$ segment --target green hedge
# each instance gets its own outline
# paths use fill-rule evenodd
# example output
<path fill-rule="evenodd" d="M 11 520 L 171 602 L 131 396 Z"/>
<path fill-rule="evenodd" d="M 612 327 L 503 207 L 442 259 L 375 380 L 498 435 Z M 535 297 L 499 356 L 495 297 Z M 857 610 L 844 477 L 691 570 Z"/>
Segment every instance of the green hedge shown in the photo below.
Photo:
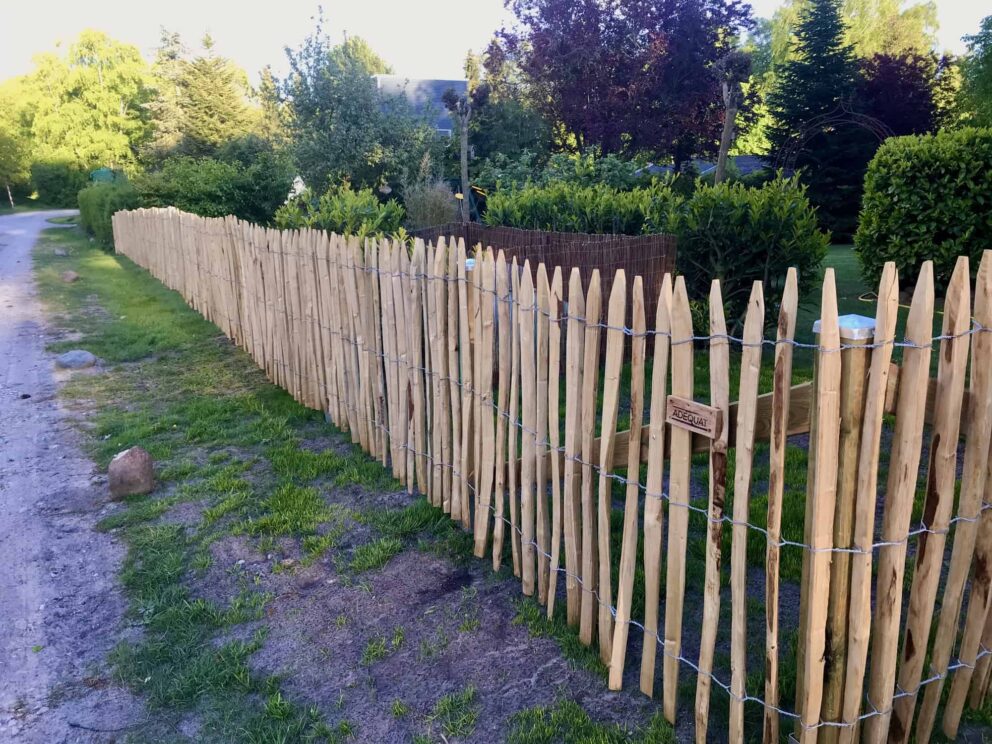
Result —
<path fill-rule="evenodd" d="M 630 234 L 642 234 L 653 201 L 671 198 L 672 190 L 665 186 L 623 191 L 604 185 L 584 186 L 558 180 L 542 186 L 530 185 L 515 189 L 497 192 L 489 196 L 484 222 L 492 226 L 510 226 L 527 229 L 569 232 Z"/>
<path fill-rule="evenodd" d="M 739 328 L 753 281 L 764 281 L 767 317 L 771 323 L 783 289 L 787 268 L 796 266 L 800 279 L 800 293 L 807 294 L 820 279 L 820 268 L 829 243 L 829 235 L 818 228 L 816 214 L 798 180 L 777 178 L 752 188 L 740 182 L 711 186 L 698 181 L 688 194 L 671 182 L 658 182 L 647 188 L 620 191 L 606 186 L 579 186 L 562 182 L 498 192 L 489 197 L 486 224 L 555 231 L 628 234 L 665 233 L 677 236 L 677 271 L 685 277 L 690 297 L 703 309 L 712 279 L 720 278 L 729 326 Z"/>
<path fill-rule="evenodd" d="M 279 206 L 284 203 L 292 185 L 293 172 L 290 164 L 283 154 L 261 146 L 253 151 L 249 145 L 235 149 L 232 143 L 216 158 L 175 157 L 166 160 L 158 170 L 144 174 L 134 179 L 135 188 L 140 192 L 144 206 L 173 206 L 181 210 L 207 217 L 219 217 L 230 215 L 258 224 L 269 224 Z"/>
<path fill-rule="evenodd" d="M 140 198 L 136 190 L 127 181 L 108 183 L 96 183 L 78 192 L 78 203 L 80 211 L 80 223 L 84 230 L 91 235 L 103 246 L 109 248 L 113 246 L 112 215 L 118 211 L 126 209 L 132 209 L 140 206 Z"/>
<path fill-rule="evenodd" d="M 38 202 L 46 206 L 71 208 L 76 206 L 78 192 L 85 187 L 88 181 L 88 175 L 72 163 L 65 161 L 47 161 L 33 163 L 31 167 L 31 182 L 38 195 Z"/>
<path fill-rule="evenodd" d="M 886 261 L 894 261 L 899 269 L 902 287 L 912 287 L 924 261 L 930 259 L 934 262 L 935 279 L 939 287 L 947 285 L 958 255 L 970 255 L 975 270 L 983 251 L 992 248 L 992 129 L 963 129 L 930 135 L 890 138 L 881 146 L 868 168 L 859 227 L 855 237 L 856 250 L 866 280 L 876 284 Z"/>

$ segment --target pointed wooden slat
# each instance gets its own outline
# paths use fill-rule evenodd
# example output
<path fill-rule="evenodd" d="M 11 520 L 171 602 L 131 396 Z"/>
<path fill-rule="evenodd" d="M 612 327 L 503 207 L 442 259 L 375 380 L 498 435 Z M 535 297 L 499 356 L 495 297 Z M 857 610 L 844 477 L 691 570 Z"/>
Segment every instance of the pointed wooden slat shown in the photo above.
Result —
<path fill-rule="evenodd" d="M 992 576 L 989 568 L 992 564 L 992 513 L 987 508 L 981 512 L 973 560 L 974 569 L 969 593 L 968 608 L 958 653 L 958 657 L 962 665 L 954 674 L 944 713 L 943 730 L 945 735 L 952 739 L 956 738 L 961 717 L 980 649 L 981 640 L 992 605 Z M 992 262 L 990 252 L 986 251 L 980 267 L 976 295 L 975 318 L 983 328 L 989 328 L 989 290 L 986 263 Z M 992 461 L 986 460 L 985 485 L 986 494 L 992 475 Z M 988 336 L 988 332 L 982 332 L 977 337 Z M 986 391 L 985 400 L 992 396 Z"/>
<path fill-rule="evenodd" d="M 659 633 L 660 574 L 663 527 L 663 505 L 662 490 L 664 473 L 668 364 L 670 345 L 670 311 L 672 300 L 672 279 L 670 274 L 665 274 L 657 303 L 656 312 L 650 407 L 648 433 L 648 445 L 644 516 L 644 523 L 645 625 L 640 676 L 640 689 L 645 695 L 653 696 L 656 658 L 660 638 Z"/>
<path fill-rule="evenodd" d="M 525 260 L 520 281 L 519 317 L 521 362 L 520 366 L 522 415 L 520 497 L 520 527 L 522 592 L 530 597 L 535 591 L 534 506 L 534 473 L 536 454 L 537 400 L 535 346 L 535 298 L 530 264 Z"/>
<path fill-rule="evenodd" d="M 520 272 L 514 256 L 511 263 L 512 316 L 510 322 L 512 329 L 511 343 L 512 351 L 509 409 L 508 454 L 508 492 L 510 520 L 511 555 L 514 575 L 521 577 L 521 554 L 519 516 L 520 494 L 518 490 L 519 478 L 519 469 L 517 460 L 518 444 L 521 439 L 520 424 L 520 335 L 521 331 L 520 310 Z"/>
<path fill-rule="evenodd" d="M 542 604 L 547 601 L 549 573 L 550 537 L 547 491 L 548 446 L 548 393 L 549 317 L 550 287 L 545 264 L 538 265 L 536 288 L 536 392 L 535 487 L 536 498 L 535 523 L 537 563 L 538 599 Z"/>
<path fill-rule="evenodd" d="M 549 300 L 548 375 L 548 428 L 551 454 L 550 463 L 552 490 L 551 552 L 549 567 L 549 580 L 547 596 L 547 613 L 550 620 L 554 616 L 560 561 L 562 534 L 562 471 L 559 453 L 561 445 L 559 413 L 560 406 L 561 354 L 561 308 L 563 284 L 561 267 L 556 267 L 551 282 Z"/>
<path fill-rule="evenodd" d="M 498 396 L 496 418 L 495 510 L 493 540 L 493 570 L 498 571 L 501 565 L 504 541 L 507 461 L 507 443 L 509 395 L 512 339 L 509 280 L 507 265 L 503 251 L 498 252 L 495 265 L 495 282 L 497 298 L 498 321 L 497 325 L 498 339 Z"/>
<path fill-rule="evenodd" d="M 480 362 L 478 366 L 480 381 L 479 429 L 481 433 L 481 458 L 477 468 L 480 474 L 480 491 L 475 523 L 475 556 L 482 558 L 487 546 L 492 514 L 492 500 L 495 470 L 495 446 L 494 415 L 492 394 L 494 329 L 495 268 L 492 250 L 487 249 L 482 257 L 481 265 L 476 265 L 481 271 L 479 305 L 481 334 L 478 340 Z"/>
<path fill-rule="evenodd" d="M 868 692 L 871 703 L 882 714 L 865 719 L 865 741 L 881 744 L 887 737 L 890 711 L 894 690 L 907 537 L 919 464 L 931 350 L 934 296 L 932 263 L 926 261 L 921 270 L 906 327 L 906 340 L 917 347 L 905 349 L 901 375 L 898 412 L 890 462 L 881 539 L 892 544 L 879 548 L 876 591 L 876 604 L 872 626 L 871 657 L 872 661 Z"/>
<path fill-rule="evenodd" d="M 777 744 L 779 740 L 779 716 L 777 709 L 779 702 L 778 663 L 779 629 L 779 574 L 782 506 L 784 491 L 786 440 L 789 418 L 794 335 L 798 308 L 798 277 L 795 268 L 790 268 L 787 274 L 778 318 L 773 379 L 767 517 L 766 576 L 766 622 L 765 699 L 767 704 L 764 713 L 763 744 Z"/>
<path fill-rule="evenodd" d="M 839 729 L 839 741 L 853 744 L 858 734 L 857 718 L 860 714 L 865 677 L 871 619 L 872 544 L 874 537 L 878 468 L 883 420 L 885 393 L 888 383 L 898 310 L 898 278 L 894 263 L 888 262 L 884 267 L 879 287 L 874 341 L 861 437 L 854 528 L 852 544 L 856 552 L 851 557 L 851 587 L 846 679 L 840 720 L 848 725 Z"/>
<path fill-rule="evenodd" d="M 931 433 L 930 456 L 922 524 L 934 533 L 923 533 L 919 536 L 899 668 L 898 685 L 902 690 L 915 691 L 921 681 L 940 575 L 944 562 L 945 541 L 953 506 L 961 416 L 970 338 L 960 335 L 969 329 L 971 312 L 969 264 L 965 256 L 958 260 L 948 288 L 943 309 L 942 335 L 954 337 L 941 340 L 936 395 L 936 421 Z M 900 744 L 908 743 L 916 698 L 914 693 L 895 700 L 889 731 L 889 741 Z"/>
<path fill-rule="evenodd" d="M 710 405 L 722 413 L 721 427 L 711 442 L 709 457 L 709 485 L 708 522 L 706 526 L 706 555 L 703 609 L 695 703 L 696 741 L 705 744 L 708 734 L 712 666 L 719 622 L 723 527 L 723 521 L 726 492 L 730 394 L 730 373 L 729 348 L 720 281 L 713 280 L 709 300 L 710 330 L 709 366 L 710 386 Z"/>
<path fill-rule="evenodd" d="M 815 440 L 810 445 L 816 451 L 812 499 L 805 507 L 812 512 L 810 539 L 809 587 L 827 587 L 829 583 L 830 554 L 835 501 L 839 428 L 839 395 L 841 367 L 836 292 L 833 270 L 828 268 L 825 273 L 822 291 L 820 345 L 821 349 L 818 353 L 817 406 L 818 427 Z M 810 590 L 804 637 L 805 645 L 805 666 L 798 671 L 803 677 L 803 699 L 801 709 L 801 744 L 814 744 L 817 739 L 823 682 L 825 635 L 827 616 L 827 592 Z"/>
<path fill-rule="evenodd" d="M 410 268 L 410 302 L 409 323 L 411 348 L 410 353 L 410 386 L 412 391 L 413 405 L 412 422 L 414 429 L 415 464 L 417 489 L 422 493 L 426 493 L 428 473 L 428 460 L 426 401 L 424 365 L 423 288 L 425 269 L 425 248 L 423 240 L 417 239 L 415 243 Z"/>
<path fill-rule="evenodd" d="M 609 664 L 612 654 L 612 641 L 613 627 L 610 609 L 613 603 L 611 572 L 611 531 L 613 444 L 616 431 L 619 403 L 619 394 L 625 342 L 626 297 L 627 283 L 623 270 L 617 270 L 610 295 L 607 317 L 606 356 L 603 374 L 603 389 L 600 446 L 598 456 L 599 471 L 598 484 L 598 510 L 597 515 L 598 535 L 598 618 L 600 659 L 605 663 Z"/>
<path fill-rule="evenodd" d="M 470 487 L 473 462 L 473 414 L 474 410 L 473 393 L 473 351 L 470 336 L 470 326 L 468 278 L 466 274 L 466 253 L 464 241 L 459 238 L 457 260 L 459 322 L 460 385 L 461 403 L 461 459 L 459 466 L 461 505 L 461 525 L 468 530 L 472 523 L 471 504 L 475 500 Z"/>
<path fill-rule="evenodd" d="M 692 437 L 689 431 L 680 427 L 673 427 L 671 433 L 671 455 L 669 485 L 669 525 L 666 576 L 663 693 L 663 708 L 666 719 L 675 724 L 679 669 L 682 652 L 682 633 L 690 483 Z M 671 309 L 672 347 L 672 395 L 690 399 L 693 395 L 693 332 L 691 315 L 684 280 L 681 276 L 676 279 Z"/>
<path fill-rule="evenodd" d="M 585 302 L 579 269 L 575 268 L 571 273 L 569 282 L 566 345 L 566 383 L 564 475 L 563 502 L 563 528 L 565 547 L 567 622 L 572 626 L 579 624 L 580 604 L 581 600 L 577 578 L 581 570 L 580 522 L 581 507 L 580 503 L 581 475 L 578 459 L 581 453 L 581 399 L 584 352 L 584 328 Z"/>
<path fill-rule="evenodd" d="M 732 609 L 732 626 L 730 726 L 730 742 L 743 742 L 745 681 L 747 654 L 747 537 L 749 517 L 749 501 L 754 452 L 755 425 L 764 325 L 764 301 L 761 282 L 754 282 L 749 300 L 744 330 L 739 393 L 739 401 L 735 447 L 735 466 L 731 569 Z"/>
<path fill-rule="evenodd" d="M 992 338 L 985 332 L 976 335 L 972 341 L 969 407 L 969 421 L 957 515 L 961 520 L 956 524 L 949 568 L 942 598 L 940 615 L 927 670 L 928 675 L 946 673 L 956 637 L 965 588 L 974 554 L 979 527 L 978 518 L 982 512 L 992 426 Z M 986 329 L 992 325 L 992 251 L 984 251 L 975 284 L 974 320 Z M 944 682 L 940 680 L 927 685 L 916 728 L 916 741 L 928 741 L 933 731 Z"/>
<path fill-rule="evenodd" d="M 579 634 L 581 642 L 588 646 L 592 644 L 597 616 L 598 534 L 596 523 L 596 507 L 594 499 L 594 485 L 593 466 L 600 356 L 600 329 L 602 294 L 599 271 L 593 271 L 587 292 L 584 331 L 584 350 L 581 407 L 581 448 L 582 466 L 581 497 L 582 542 L 581 547 L 581 579 L 582 585 Z"/>
<path fill-rule="evenodd" d="M 461 333 L 460 326 L 461 318 L 460 307 L 459 254 L 457 244 L 453 241 L 448 244 L 448 263 L 447 267 L 448 303 L 447 337 L 452 449 L 451 466 L 450 514 L 453 521 L 462 522 L 464 480 L 462 476 L 462 408 L 461 369 L 459 355 Z"/>
<path fill-rule="evenodd" d="M 630 447 L 626 467 L 628 482 L 625 489 L 624 519 L 618 582 L 616 620 L 612 645 L 612 656 L 610 661 L 609 684 L 611 689 L 617 690 L 621 689 L 626 656 L 638 545 L 638 521 L 640 482 L 640 447 Z M 633 281 L 631 299 L 631 331 L 630 437 L 635 441 L 640 440 L 644 408 L 646 328 L 643 286 L 643 279 L 637 275 Z"/>

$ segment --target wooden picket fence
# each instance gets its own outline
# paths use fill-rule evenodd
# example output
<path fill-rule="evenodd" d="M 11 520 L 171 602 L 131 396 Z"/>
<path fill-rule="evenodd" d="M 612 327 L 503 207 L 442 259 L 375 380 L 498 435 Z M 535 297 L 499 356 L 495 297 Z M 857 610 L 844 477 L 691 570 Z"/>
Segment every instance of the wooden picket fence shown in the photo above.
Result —
<path fill-rule="evenodd" d="M 404 482 L 473 533 L 476 556 L 490 556 L 494 570 L 507 560 L 526 593 L 565 618 L 608 667 L 610 689 L 636 683 L 651 697 L 660 672 L 664 715 L 674 723 L 679 715 L 682 666 L 695 673 L 695 740 L 837 742 L 928 741 L 940 716 L 944 734 L 955 737 L 965 705 L 984 704 L 992 670 L 992 510 L 987 508 L 992 477 L 992 252 L 985 252 L 973 286 L 967 258 L 959 259 L 943 304 L 943 331 L 934 337 L 935 294 L 930 263 L 922 270 L 898 341 L 899 285 L 895 266 L 886 266 L 879 287 L 873 337 L 838 317 L 834 273 L 824 274 L 814 380 L 792 384 L 798 298 L 795 271 L 788 274 L 774 338 L 764 336 L 768 312 L 759 282 L 753 288 L 741 340 L 727 336 L 719 282 L 708 295 L 709 328 L 695 328 L 683 279 L 664 278 L 654 318 L 646 318 L 643 284 L 638 278 L 583 276 L 551 266 L 520 266 L 490 249 L 467 252 L 464 242 L 408 245 L 385 239 L 364 241 L 310 230 L 280 232 L 229 218 L 205 219 L 170 209 L 122 211 L 113 217 L 116 249 L 150 271 L 247 351 L 275 382 L 304 404 L 321 411 Z M 784 541 L 782 520 L 789 436 L 809 439 L 803 541 Z M 784 639 L 780 561 L 786 549 L 803 551 L 795 657 Z M 764 542 L 764 634 L 748 632 L 748 540 Z M 705 581 L 686 624 L 689 518 L 705 518 Z M 721 612 L 725 529 L 730 529 L 729 635 Z M 708 355 L 709 399 L 694 401 L 696 353 Z M 753 477 L 756 443 L 768 441 L 767 485 Z M 759 492 L 767 499 L 767 524 L 752 525 L 748 504 Z M 712 687 L 729 692 L 728 720 L 713 715 Z M 722 676 L 717 643 L 722 631 L 729 644 L 729 673 Z M 738 401 L 730 401 L 731 354 L 740 364 Z M 773 363 L 772 392 L 760 394 L 761 365 Z M 782 694 L 784 671 L 796 669 L 795 696 Z M 922 522 L 913 522 L 914 497 L 923 488 Z M 937 378 L 930 379 L 932 350 L 939 344 Z M 748 684 L 748 669 L 763 679 L 763 688 Z M 622 409 L 630 424 L 618 431 Z"/>

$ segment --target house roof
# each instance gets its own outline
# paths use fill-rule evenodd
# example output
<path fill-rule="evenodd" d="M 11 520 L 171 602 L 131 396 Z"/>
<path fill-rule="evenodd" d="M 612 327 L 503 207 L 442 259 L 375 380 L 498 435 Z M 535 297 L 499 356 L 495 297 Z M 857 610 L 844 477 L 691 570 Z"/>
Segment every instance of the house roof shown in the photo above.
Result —
<path fill-rule="evenodd" d="M 729 157 L 742 177 L 771 167 L 771 163 L 766 157 L 754 155 L 739 155 Z M 715 169 L 716 163 L 712 161 L 694 158 L 691 162 L 693 168 L 700 175 L 705 175 Z M 663 165 L 649 164 L 641 170 L 653 175 L 659 175 L 674 171 L 673 165 Z"/>
<path fill-rule="evenodd" d="M 444 93 L 449 89 L 453 89 L 461 96 L 467 91 L 468 85 L 467 80 L 418 79 L 399 75 L 377 74 L 375 77 L 379 90 L 386 94 L 397 95 L 404 95 L 416 112 L 420 114 L 430 111 L 435 118 L 435 127 L 439 130 L 453 132 L 454 123 L 442 100 Z"/>

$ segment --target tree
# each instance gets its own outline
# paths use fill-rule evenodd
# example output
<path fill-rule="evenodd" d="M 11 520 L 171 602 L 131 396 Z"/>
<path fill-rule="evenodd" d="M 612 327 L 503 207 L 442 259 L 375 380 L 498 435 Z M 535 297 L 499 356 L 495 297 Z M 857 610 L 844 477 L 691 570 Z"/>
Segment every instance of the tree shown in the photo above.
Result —
<path fill-rule="evenodd" d="M 845 23 L 843 39 L 856 56 L 868 58 L 876 54 L 900 55 L 909 53 L 928 54 L 935 45 L 937 24 L 936 5 L 932 0 L 918 2 L 904 8 L 905 0 L 842 0 L 840 7 L 841 16 Z M 788 61 L 795 32 L 803 13 L 814 0 L 787 0 L 773 15 L 770 32 L 770 46 L 774 65 L 781 65 Z"/>
<path fill-rule="evenodd" d="M 733 143 L 735 126 L 738 111 L 744 99 L 743 85 L 751 75 L 751 59 L 744 51 L 734 50 L 721 59 L 717 66 L 721 82 L 724 107 L 723 125 L 716 168 L 714 176 L 714 183 L 720 183 L 725 179 L 728 153 Z"/>
<path fill-rule="evenodd" d="M 485 160 L 497 155 L 516 159 L 526 150 L 542 162 L 547 159 L 551 149 L 553 137 L 552 127 L 534 102 L 533 92 L 513 59 L 509 58 L 500 44 L 494 42 L 479 59 L 469 55 L 466 61 L 466 77 L 471 91 L 484 82 L 489 92 L 486 106 L 474 112 L 469 125 L 473 159 Z"/>
<path fill-rule="evenodd" d="M 872 135 L 853 127 L 843 127 L 841 131 L 824 123 L 821 117 L 855 107 L 858 69 L 850 46 L 844 40 L 844 22 L 841 16 L 839 0 L 811 0 L 801 13 L 790 58 L 778 71 L 775 87 L 767 98 L 773 121 L 768 133 L 772 151 L 778 155 L 791 151 L 795 154 L 795 167 L 804 173 L 803 180 L 808 184 L 810 200 L 818 207 L 821 218 L 830 229 L 842 236 L 851 235 L 855 226 L 858 201 L 865 168 L 877 144 Z"/>
<path fill-rule="evenodd" d="M 861 62 L 861 75 L 857 94 L 858 106 L 861 111 L 885 123 L 895 135 L 921 134 L 931 132 L 937 128 L 938 114 L 934 93 L 939 62 L 934 55 L 908 54 L 897 56 L 878 54 Z"/>
<path fill-rule="evenodd" d="M 498 35 L 504 53 L 518 64 L 546 118 L 560 124 L 577 149 L 594 145 L 606 152 L 650 152 L 670 156 L 678 166 L 696 153 L 716 151 L 722 127 L 721 85 L 713 66 L 750 24 L 750 8 L 740 0 L 618 0 L 607 4 L 596 0 L 509 0 L 519 25 Z"/>
<path fill-rule="evenodd" d="M 391 74 L 395 71 L 383 58 L 379 56 L 365 40 L 358 36 L 346 36 L 342 43 L 332 48 L 330 52 L 331 59 L 335 64 L 345 66 L 353 63 L 370 75 L 381 74 Z"/>
<path fill-rule="evenodd" d="M 484 106 L 488 97 L 489 90 L 487 85 L 478 85 L 471 91 L 460 96 L 453 88 L 447 89 L 443 95 L 442 100 L 446 108 L 457 117 L 459 130 L 460 152 L 461 198 L 459 208 L 461 220 L 465 224 L 469 221 L 470 201 L 470 191 L 468 166 L 469 150 L 469 126 L 473 111 Z"/>
<path fill-rule="evenodd" d="M 30 144 L 23 124 L 18 114 L 17 98 L 21 88 L 16 83 L 0 86 L 0 183 L 5 186 L 7 198 L 11 206 L 14 206 L 13 188 L 28 181 L 30 173 Z"/>
<path fill-rule="evenodd" d="M 962 62 L 962 76 L 961 101 L 968 123 L 974 126 L 992 126 L 992 15 L 983 18 L 978 34 L 964 37 L 967 47 L 967 53 Z"/>
<path fill-rule="evenodd" d="M 180 80 L 180 96 L 182 115 L 182 148 L 186 153 L 194 155 L 211 155 L 224 143 L 248 133 L 252 122 L 246 101 L 248 90 L 247 78 L 244 72 L 227 59 L 216 55 L 213 50 L 214 42 L 208 34 L 202 41 L 204 53 L 183 64 Z"/>
<path fill-rule="evenodd" d="M 154 162 L 162 160 L 170 153 L 176 151 L 182 141 L 183 134 L 182 83 L 183 67 L 188 53 L 178 33 L 169 31 L 163 27 L 160 32 L 160 44 L 156 51 L 155 60 L 152 67 L 154 83 L 154 96 L 145 106 L 152 122 L 153 132 L 144 152 L 145 160 Z"/>
<path fill-rule="evenodd" d="M 314 31 L 296 50 L 286 49 L 291 73 L 281 83 L 281 90 L 290 112 L 289 132 L 297 166 L 308 186 L 316 193 L 322 193 L 330 185 L 348 180 L 357 188 L 378 187 L 403 180 L 405 174 L 414 173 L 425 153 L 439 148 L 433 127 L 412 115 L 404 97 L 382 95 L 369 71 L 368 58 L 331 45 L 319 17 Z M 350 50 L 357 48 L 353 41 Z"/>
<path fill-rule="evenodd" d="M 37 160 L 68 162 L 81 170 L 101 166 L 125 168 L 133 166 L 138 151 L 150 135 L 149 114 L 145 106 L 152 94 L 150 70 L 136 47 L 118 42 L 101 32 L 89 30 L 81 33 L 63 58 L 51 53 L 36 57 L 35 68 L 23 81 L 22 114 L 27 122 Z"/>

